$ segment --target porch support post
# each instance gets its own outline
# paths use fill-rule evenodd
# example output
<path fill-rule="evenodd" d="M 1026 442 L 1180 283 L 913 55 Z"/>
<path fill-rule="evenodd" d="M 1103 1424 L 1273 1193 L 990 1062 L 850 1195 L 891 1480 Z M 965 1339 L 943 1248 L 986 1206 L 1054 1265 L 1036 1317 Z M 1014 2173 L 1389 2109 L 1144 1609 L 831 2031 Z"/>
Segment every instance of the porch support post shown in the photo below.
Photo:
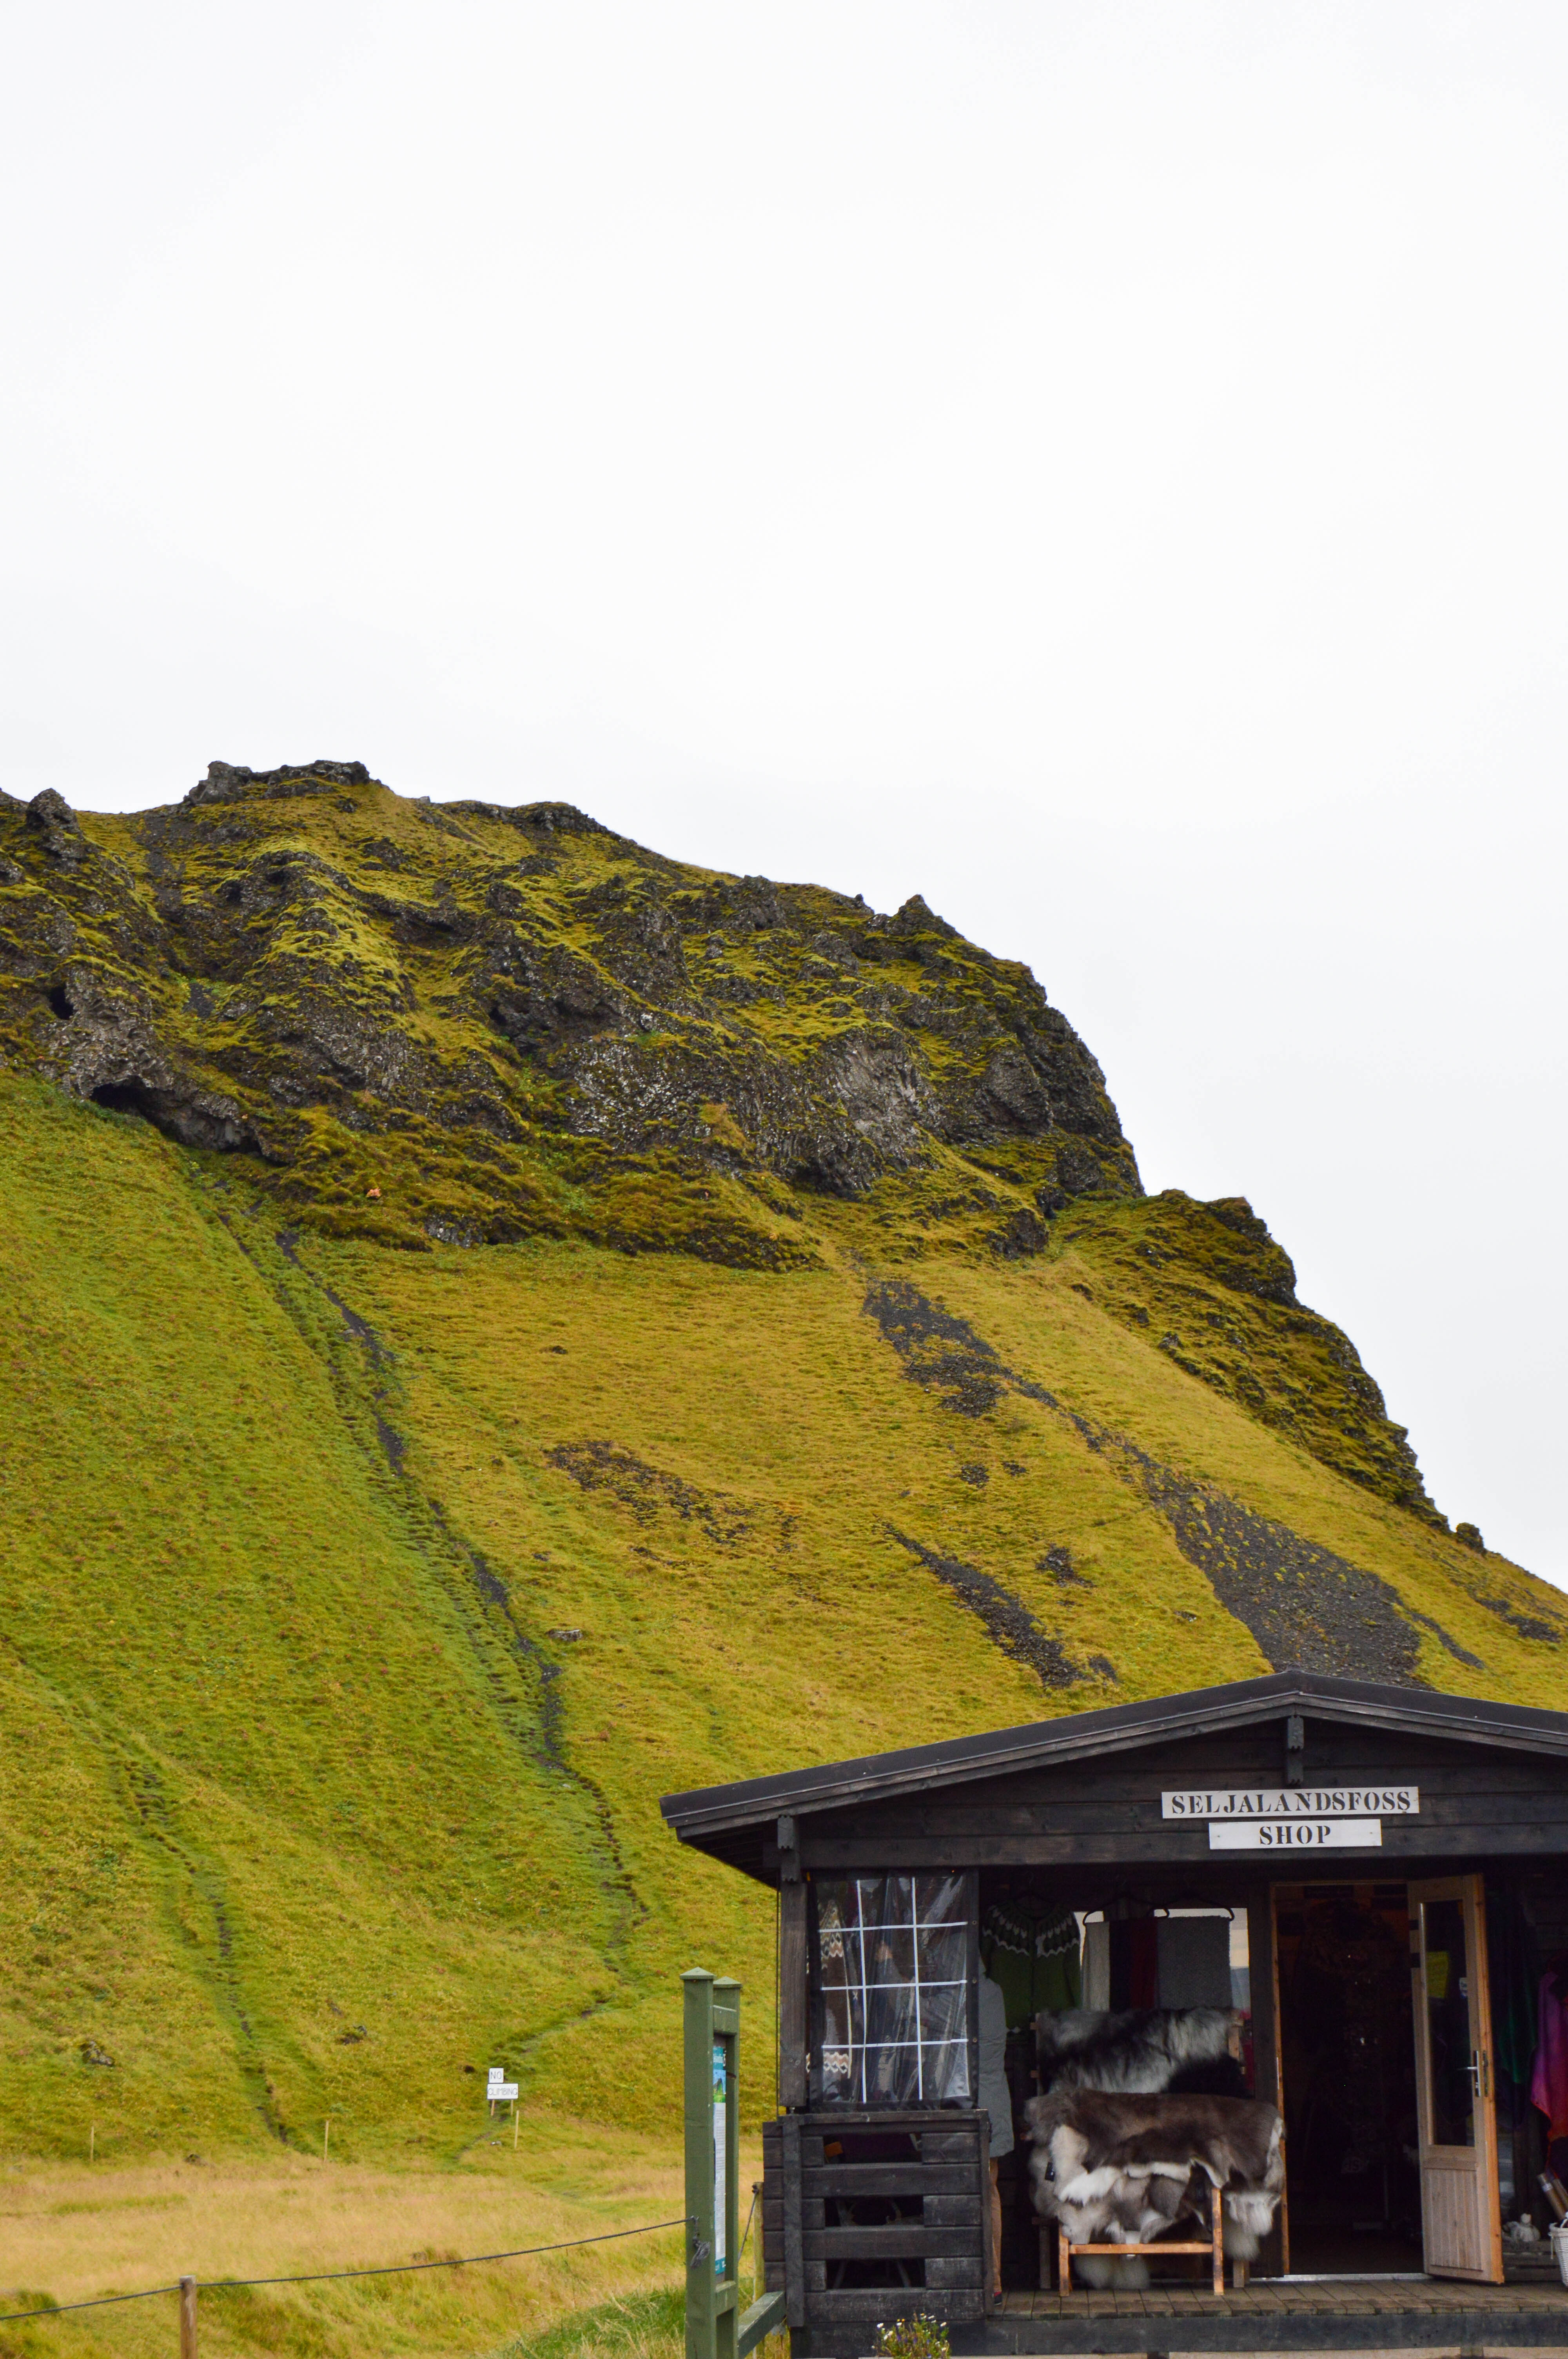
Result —
<path fill-rule="evenodd" d="M 797 1879 L 780 1884 L 779 1940 L 779 1985 L 780 2002 L 778 2102 L 787 2112 L 804 2108 L 807 2102 L 807 1886 L 799 1877 L 798 1853 L 781 1854 L 781 1864 L 794 1858 Z"/>

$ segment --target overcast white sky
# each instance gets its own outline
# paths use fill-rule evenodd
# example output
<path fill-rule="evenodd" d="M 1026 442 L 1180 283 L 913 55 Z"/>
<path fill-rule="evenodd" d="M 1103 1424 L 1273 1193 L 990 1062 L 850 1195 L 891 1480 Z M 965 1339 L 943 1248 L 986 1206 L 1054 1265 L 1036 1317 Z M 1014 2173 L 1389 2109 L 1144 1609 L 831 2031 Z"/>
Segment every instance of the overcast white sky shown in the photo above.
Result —
<path fill-rule="evenodd" d="M 1568 1585 L 1561 1425 L 1568 1353 L 1561 913 L 1568 712 L 1568 9 L 1553 5 L 1242 0 L 59 0 L 12 13 L 0 82 L 1 783 L 103 810 L 175 799 L 209 762 L 360 756 L 400 792 L 521 800 L 562 794 L 657 848 L 719 865 L 830 883 L 891 908 L 914 890 L 991 949 L 1027 959 L 1101 1059 L 1151 1187 L 1249 1195 L 1297 1259 L 1303 1298 L 1346 1324 L 1414 1440 L 1438 1504 L 1541 1572 Z"/>

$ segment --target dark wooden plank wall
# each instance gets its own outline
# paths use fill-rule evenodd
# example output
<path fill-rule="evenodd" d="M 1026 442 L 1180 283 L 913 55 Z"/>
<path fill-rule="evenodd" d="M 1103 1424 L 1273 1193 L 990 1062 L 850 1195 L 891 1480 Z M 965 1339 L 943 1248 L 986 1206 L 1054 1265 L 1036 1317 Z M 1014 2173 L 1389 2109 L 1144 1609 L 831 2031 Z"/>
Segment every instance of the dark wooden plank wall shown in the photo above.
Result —
<path fill-rule="evenodd" d="M 1161 1792 L 1182 1787 L 1285 1783 L 1284 1723 L 1277 1726 L 1230 1731 L 1146 1750 L 1114 1754 L 798 1819 L 802 1854 L 807 1870 L 981 1866 L 1199 1865 L 1246 1881 L 1298 1866 L 1292 1855 L 1211 1852 L 1205 1822 L 1169 1821 L 1161 1817 Z M 1418 1872 L 1418 1863 L 1568 1853 L 1568 1760 L 1316 1722 L 1308 1718 L 1303 1784 L 1417 1782 L 1421 1788 L 1421 1814 L 1407 1821 L 1385 1816 L 1378 1872 L 1399 1875 Z M 1322 1866 L 1346 1873 L 1375 1854 L 1324 1853 Z"/>
<path fill-rule="evenodd" d="M 956 2325 L 982 2321 L 987 2308 L 989 2223 L 989 2124 L 984 2114 L 947 2110 L 867 2114 L 837 2110 L 784 2116 L 763 2127 L 762 2256 L 765 2289 L 786 2292 L 790 2326 L 812 2329 L 814 2348 L 827 2348 L 821 2334 L 843 2331 L 846 2350 L 861 2348 L 868 2327 L 903 2312 L 923 2311 Z M 828 2142 L 852 2147 L 857 2130 L 881 2136 L 893 2129 L 912 2140 L 908 2159 L 864 2161 L 827 2155 Z M 914 2283 L 863 2287 L 835 2284 L 838 2263 L 903 2263 Z M 890 2200 L 920 2212 L 900 2220 L 857 2221 L 848 2215 L 858 2202 L 880 2211 Z"/>
<path fill-rule="evenodd" d="M 770 2293 L 785 2289 L 784 2121 L 765 2121 L 762 2131 L 763 2172 L 758 2226 L 761 2246 L 763 2288 Z"/>

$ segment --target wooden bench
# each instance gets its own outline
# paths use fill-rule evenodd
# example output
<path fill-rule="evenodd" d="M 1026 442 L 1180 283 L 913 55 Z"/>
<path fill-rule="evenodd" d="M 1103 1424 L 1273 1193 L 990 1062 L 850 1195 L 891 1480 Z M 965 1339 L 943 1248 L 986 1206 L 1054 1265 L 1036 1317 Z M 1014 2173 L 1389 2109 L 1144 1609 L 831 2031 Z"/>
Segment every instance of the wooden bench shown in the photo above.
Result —
<path fill-rule="evenodd" d="M 1072 2290 L 1072 2262 L 1074 2256 L 1089 2255 L 1119 2259 L 1141 2256 L 1209 2255 L 1211 2263 L 1213 2294 L 1219 2296 L 1225 2291 L 1222 2197 L 1218 2189 L 1210 2186 L 1211 2235 L 1206 2241 L 1162 2241 L 1145 2244 L 1076 2244 L 1070 2242 L 1065 2226 L 1057 2225 L 1058 2289 L 1065 2293 Z M 1237 2284 L 1245 2285 L 1247 2264 L 1238 2261 L 1235 2266 Z"/>

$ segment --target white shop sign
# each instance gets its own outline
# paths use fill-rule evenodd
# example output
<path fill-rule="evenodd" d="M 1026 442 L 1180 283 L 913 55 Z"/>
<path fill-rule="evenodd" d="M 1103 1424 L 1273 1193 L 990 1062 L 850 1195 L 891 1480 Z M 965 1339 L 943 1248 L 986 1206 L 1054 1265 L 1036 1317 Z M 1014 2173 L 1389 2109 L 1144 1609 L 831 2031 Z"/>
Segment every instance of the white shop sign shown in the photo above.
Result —
<path fill-rule="evenodd" d="M 1209 1848 L 1219 1850 L 1301 1850 L 1331 1848 L 1345 1849 L 1381 1847 L 1382 1840 L 1381 1819 L 1300 1819 L 1210 1820 L 1208 1824 Z"/>
<path fill-rule="evenodd" d="M 1297 1787 L 1243 1789 L 1184 1789 L 1162 1793 L 1162 1813 L 1163 1820 L 1364 1819 L 1420 1814 L 1419 1787 L 1398 1782 L 1379 1787 Z"/>

